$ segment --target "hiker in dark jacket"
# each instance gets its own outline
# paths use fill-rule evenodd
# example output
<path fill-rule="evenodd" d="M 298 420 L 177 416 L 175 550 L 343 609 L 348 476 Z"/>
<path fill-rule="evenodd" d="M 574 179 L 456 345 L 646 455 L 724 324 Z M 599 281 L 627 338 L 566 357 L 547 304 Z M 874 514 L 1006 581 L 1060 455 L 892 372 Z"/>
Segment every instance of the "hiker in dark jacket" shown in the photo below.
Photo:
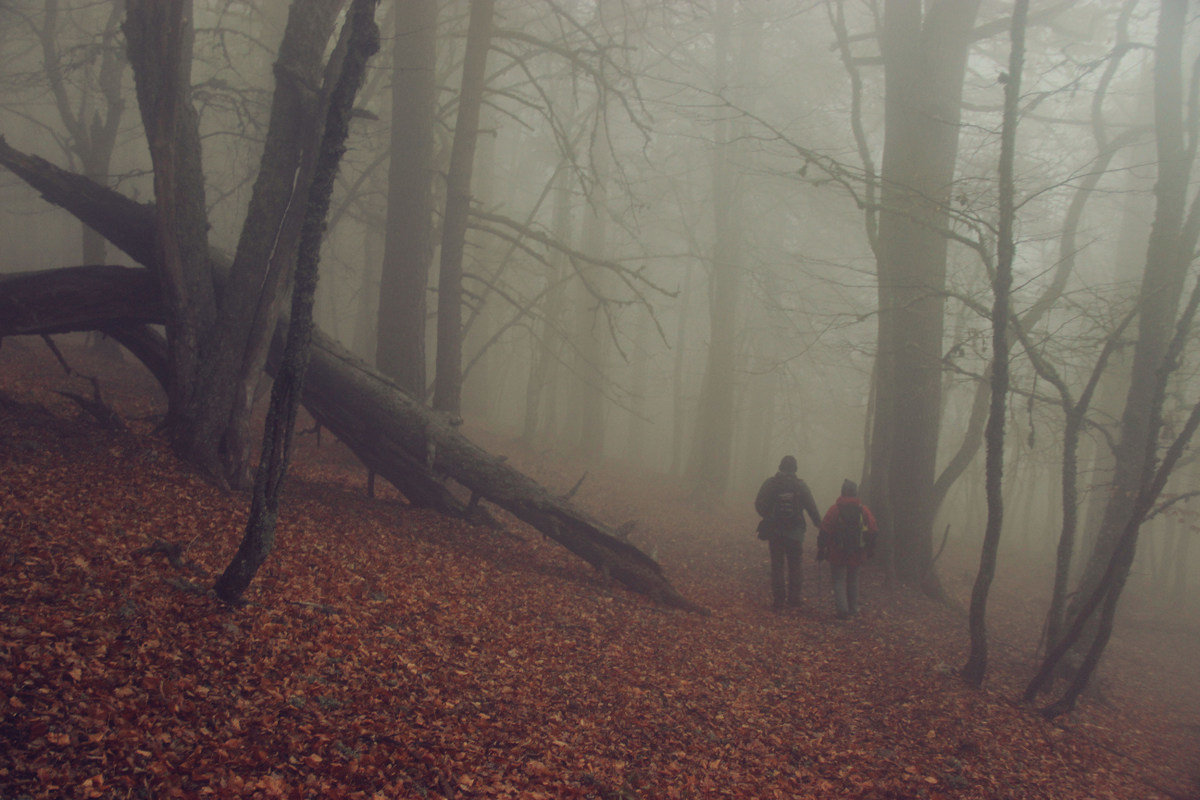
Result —
<path fill-rule="evenodd" d="M 840 496 L 822 520 L 818 537 L 818 561 L 828 559 L 831 565 L 836 609 L 839 620 L 859 613 L 859 569 L 873 554 L 878 532 L 876 520 L 870 510 L 857 496 L 857 485 L 847 478 L 843 483 Z"/>
<path fill-rule="evenodd" d="M 762 519 L 758 526 L 758 537 L 769 542 L 771 562 L 772 609 L 782 610 L 785 605 L 799 606 L 802 598 L 802 545 L 806 526 L 803 514 L 807 513 L 815 526 L 820 526 L 820 514 L 810 489 L 797 475 L 797 460 L 788 454 L 781 460 L 778 472 L 763 483 L 756 497 L 755 508 Z"/>

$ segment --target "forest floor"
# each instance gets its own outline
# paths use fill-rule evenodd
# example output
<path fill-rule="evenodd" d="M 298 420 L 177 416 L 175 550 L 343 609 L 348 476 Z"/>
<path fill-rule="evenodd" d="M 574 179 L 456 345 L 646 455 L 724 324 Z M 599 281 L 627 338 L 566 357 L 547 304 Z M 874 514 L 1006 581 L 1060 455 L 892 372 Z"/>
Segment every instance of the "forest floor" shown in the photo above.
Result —
<path fill-rule="evenodd" d="M 710 616 L 668 610 L 599 580 L 591 568 L 511 518 L 506 534 L 475 528 L 409 507 L 389 489 L 367 498 L 365 470 L 331 437 L 301 436 L 279 523 L 277 547 L 248 593 L 249 606 L 230 610 L 204 591 L 237 548 L 248 505 L 246 497 L 220 492 L 180 465 L 154 431 L 163 398 L 140 368 L 102 363 L 80 348 L 63 346 L 68 363 L 85 375 L 99 375 L 104 397 L 131 429 L 108 430 L 58 390 L 92 396 L 88 381 L 67 376 L 41 341 L 18 338 L 0 346 L 0 798 L 284 797 L 289 798 L 1009 798 L 1200 798 L 1200 631 L 1126 613 L 1104 668 L 1103 695 L 1051 724 L 1013 701 L 1031 669 L 1045 580 L 1031 573 L 999 582 L 991 608 L 992 665 L 985 691 L 968 690 L 953 673 L 966 655 L 962 609 L 936 604 L 867 572 L 863 615 L 841 623 L 832 614 L 827 576 L 808 563 L 806 607 L 778 616 L 766 609 L 765 547 L 754 539 L 749 509 L 698 508 L 665 479 L 592 468 L 575 499 L 611 525 L 636 519 L 633 541 L 657 555 L 677 588 L 712 611 Z M 484 442 L 555 490 L 569 490 L 585 469 L 563 457 L 528 453 L 497 440 Z M 968 555 L 941 568 L 949 593 L 965 599 L 973 569 Z"/>

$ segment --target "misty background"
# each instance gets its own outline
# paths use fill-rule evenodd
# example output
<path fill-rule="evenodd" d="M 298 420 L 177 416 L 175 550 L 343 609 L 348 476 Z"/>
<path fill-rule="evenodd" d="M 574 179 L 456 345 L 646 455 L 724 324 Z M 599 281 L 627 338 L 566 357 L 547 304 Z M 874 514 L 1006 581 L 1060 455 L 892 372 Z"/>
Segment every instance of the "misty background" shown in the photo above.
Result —
<path fill-rule="evenodd" d="M 463 262 L 461 414 L 468 427 L 605 464 L 676 479 L 703 503 L 746 504 L 782 455 L 792 453 L 823 508 L 847 476 L 870 487 L 876 355 L 895 343 L 881 330 L 878 240 L 887 114 L 882 2 L 510 2 L 498 0 L 489 41 Z M 1071 386 L 1083 385 L 1104 343 L 1138 301 L 1155 207 L 1156 156 L 1152 87 L 1159 4 L 1105 1 L 1034 8 L 1028 28 L 1014 167 L 1017 193 L 1013 312 L 1039 311 L 1029 334 L 1037 350 Z M 936 550 L 945 530 L 954 549 L 977 553 L 985 528 L 982 430 L 972 413 L 990 361 L 991 264 L 998 213 L 997 173 L 1012 3 L 987 0 L 966 21 L 961 100 L 941 237 L 947 248 L 943 286 L 915 288 L 937 300 L 941 322 L 933 446 L 939 473 L 961 453 L 969 457 L 921 534 Z M 90 176 L 142 202 L 154 199 L 153 176 L 124 51 L 122 2 L 9 0 L 0 15 L 0 130 L 11 146 Z M 417 114 L 395 87 L 407 73 L 421 3 L 384 1 L 378 9 L 383 48 L 370 64 L 328 221 L 316 305 L 316 324 L 370 364 L 381 361 L 380 323 L 397 317 L 381 300 L 383 275 L 398 259 L 394 154 L 413 151 L 397 127 Z M 288 4 L 196 0 L 193 100 L 200 117 L 211 245 L 233 252 L 257 168 Z M 1052 565 L 1059 542 L 1064 416 L 1056 391 L 1014 344 L 1006 439 L 1004 552 Z M 427 172 L 431 197 L 424 324 L 426 400 L 434 389 L 441 226 L 466 43 L 469 2 L 432 2 L 434 73 Z M 0 176 L 0 272 L 129 261 L 5 171 Z M 1145 523 L 1131 574 L 1131 588 L 1158 607 L 1196 611 L 1195 458 L 1185 457 L 1163 495 L 1179 501 Z M 1076 570 L 1085 564 L 1110 493 L 1114 445 L 1130 380 L 1132 331 L 1101 377 L 1079 448 L 1080 536 Z M 1170 380 L 1165 431 L 1177 429 L 1198 391 L 1193 347 Z M 1197 37 L 1185 38 L 1184 73 L 1191 75 Z M 952 35 L 934 30 L 924 47 L 949 45 Z"/>

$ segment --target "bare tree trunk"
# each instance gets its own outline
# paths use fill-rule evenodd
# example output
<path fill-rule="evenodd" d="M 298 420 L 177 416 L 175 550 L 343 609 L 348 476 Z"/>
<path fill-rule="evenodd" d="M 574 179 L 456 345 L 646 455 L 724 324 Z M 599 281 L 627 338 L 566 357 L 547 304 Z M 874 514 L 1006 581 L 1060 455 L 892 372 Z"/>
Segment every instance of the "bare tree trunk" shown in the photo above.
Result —
<path fill-rule="evenodd" d="M 505 377 L 509 372 L 501 363 L 504 348 L 500 347 L 506 327 L 503 317 L 503 293 L 497 290 L 509 265 L 513 251 L 511 243 L 506 254 L 499 239 L 485 232 L 468 228 L 466 235 L 468 258 L 464 252 L 464 276 L 471 279 L 463 288 L 469 299 L 463 306 L 470 311 L 462 323 L 464 364 L 460 377 L 462 383 L 459 410 L 480 425 L 494 427 L 499 423 Z M 481 110 L 480 128 L 483 139 L 478 143 L 474 161 L 472 196 L 477 207 L 487 209 L 495 206 L 496 147 L 500 122 L 493 108 L 486 107 Z"/>
<path fill-rule="evenodd" d="M 153 167 L 157 217 L 155 236 L 158 252 L 156 262 L 171 321 L 167 332 L 173 383 L 168 387 L 168 424 L 176 449 L 214 477 L 222 476 L 217 443 L 202 432 L 204 398 L 199 377 L 202 361 L 201 345 L 217 316 L 217 299 L 208 258 L 207 221 L 196 115 L 190 101 L 192 32 L 191 3 L 161 4 L 139 0 L 130 3 L 124 28 Z"/>
<path fill-rule="evenodd" d="M 320 66 L 339 0 L 299 0 L 293 6 L 279 55 L 277 84 L 260 168 L 232 266 L 220 292 L 207 247 L 207 221 L 198 125 L 190 100 L 191 3 L 166 4 L 132 0 L 125 27 L 141 111 L 155 169 L 156 212 L 161 220 L 156 235 L 161 254 L 155 261 L 171 311 L 168 328 L 172 377 L 168 423 L 176 449 L 219 483 L 241 484 L 246 471 L 250 406 L 273 330 L 280 296 L 291 274 L 303 209 L 289 199 L 308 190 L 295 184 L 301 148 L 312 145 L 311 88 L 320 84 Z"/>
<path fill-rule="evenodd" d="M 562 357 L 562 315 L 564 295 L 563 280 L 565 256 L 558 250 L 551 253 L 549 271 L 546 279 L 541 324 L 536 328 L 541 331 L 532 344 L 530 371 L 527 383 L 522 438 L 527 444 L 534 444 L 540 430 L 554 430 L 554 422 L 549 413 L 543 414 L 543 400 L 548 411 L 552 406 L 552 401 L 544 396 L 554 393 L 559 361 Z M 571 219 L 568 164 L 563 161 L 554 175 L 553 203 L 551 227 L 554 240 L 571 246 Z"/>
<path fill-rule="evenodd" d="M 261 161 L 228 278 L 220 294 L 219 316 L 206 344 L 206 370 L 202 375 L 213 408 L 206 422 L 215 435 L 219 429 L 225 473 L 236 485 L 244 485 L 249 473 L 250 427 L 254 398 L 287 289 L 293 275 L 306 212 L 305 204 L 294 200 L 308 196 L 313 170 L 303 168 L 304 162 L 315 163 L 325 121 L 314 89 L 322 85 L 321 65 L 341 1 L 305 0 L 291 6 L 276 66 L 276 84 Z"/>
<path fill-rule="evenodd" d="M 1109 540 L 1109 558 L 1097 576 L 1090 563 L 1061 640 L 1053 641 L 1039 670 L 1025 689 L 1024 700 L 1031 701 L 1043 690 L 1073 647 L 1080 646 L 1087 650 L 1064 695 L 1042 711 L 1050 717 L 1071 709 L 1093 675 L 1111 634 L 1116 607 L 1133 562 L 1141 527 L 1200 423 L 1200 402 L 1194 405 L 1187 420 L 1158 465 L 1159 437 L 1163 429 L 1163 409 L 1169 380 L 1178 367 L 1200 303 L 1200 282 L 1194 287 L 1182 314 L 1177 314 L 1178 294 L 1171 295 L 1169 304 L 1156 296 L 1170 289 L 1173 277 L 1182 282 L 1200 236 L 1200 202 L 1194 201 L 1185 221 L 1186 189 L 1197 140 L 1193 129 L 1190 146 L 1183 147 L 1181 64 L 1186 10 L 1185 0 L 1167 0 L 1160 11 L 1155 62 L 1155 107 L 1159 160 L 1155 220 L 1149 244 L 1142 297 L 1138 309 L 1140 330 L 1134 358 L 1134 375 L 1143 374 L 1149 385 L 1136 391 L 1131 386 L 1118 449 L 1118 477 L 1130 471 L 1120 458 L 1136 458 L 1139 465 L 1132 499 L 1111 499 L 1110 511 L 1120 506 L 1128 511 L 1116 538 Z M 1170 317 L 1165 331 L 1163 319 L 1146 319 L 1151 310 Z M 1139 363 L 1153 355 L 1153 364 Z M 1098 608 L 1102 610 L 1098 619 L 1092 618 Z M 1136 433 L 1141 441 L 1129 440 Z"/>
<path fill-rule="evenodd" d="M 713 240 L 708 284 L 709 336 L 706 365 L 699 400 L 689 471 L 693 491 L 699 495 L 720 498 L 728 487 L 732 447 L 734 413 L 737 310 L 740 292 L 739 238 L 741 233 L 733 145 L 728 118 L 722 116 L 716 121 L 712 168 Z M 730 34 L 733 18 L 730 0 L 718 0 L 714 21 L 715 92 L 719 97 L 727 90 L 730 77 Z"/>
<path fill-rule="evenodd" d="M 685 450 L 686 415 L 684 377 L 685 349 L 688 331 L 688 316 L 691 302 L 693 269 L 690 264 L 685 269 L 683 284 L 679 292 L 675 341 L 672 362 L 672 422 L 670 475 L 679 476 L 688 455 Z"/>
<path fill-rule="evenodd" d="M 576 264 L 577 279 L 575 283 L 574 370 L 574 398 L 572 416 L 576 423 L 572 437 L 581 455 L 590 459 L 598 459 L 603 455 L 606 435 L 606 409 L 605 394 L 609 380 L 608 369 L 609 339 L 611 332 L 606 304 L 608 284 L 605 268 L 592 264 Z M 609 177 L 608 136 L 601 134 L 591 148 L 591 163 L 594 182 L 583 217 L 581 250 L 596 259 L 604 259 L 607 236 L 607 181 Z"/>
<path fill-rule="evenodd" d="M 945 227 L 957 153 L 965 63 L 980 0 L 931 4 L 923 14 L 921 4 L 899 0 L 885 2 L 881 44 L 885 73 L 885 140 L 881 171 L 882 201 L 878 230 L 879 318 L 875 419 L 866 496 L 874 509 L 885 517 L 879 523 L 892 533 L 899 578 L 938 592 L 932 569 L 932 504 L 940 424 L 943 315 L 947 243 L 940 230 Z"/>
<path fill-rule="evenodd" d="M 966 428 L 958 449 L 935 480 L 931 495 L 932 515 L 936 516 L 954 484 L 967 470 L 985 439 L 985 430 L 990 406 L 992 374 L 990 364 L 980 382 L 976 385 Z"/>
<path fill-rule="evenodd" d="M 1078 401 L 1072 401 L 1064 383 L 1051 377 L 1063 398 L 1065 422 L 1061 476 L 1061 528 L 1055 556 L 1055 571 L 1050 602 L 1045 625 L 1045 641 L 1047 646 L 1059 640 L 1063 630 L 1067 592 L 1080 524 L 1080 505 L 1078 479 L 1079 448 L 1082 429 L 1100 382 L 1108 377 L 1105 372 L 1113 354 L 1117 351 L 1117 338 L 1128 324 L 1128 319 L 1108 338 Z M 1138 129 L 1130 129 L 1109 140 L 1103 113 L 1103 103 L 1107 88 L 1123 55 L 1128 52 L 1127 22 L 1135 2 L 1126 2 L 1118 26 L 1117 39 L 1111 59 L 1092 104 L 1092 128 L 1098 151 L 1095 165 L 1074 193 L 1064 223 L 1059 245 L 1059 265 L 1052 287 L 1023 316 L 1019 324 L 1027 332 L 1061 293 L 1069 273 L 1073 271 L 1077 250 L 1077 234 L 1087 204 L 1112 161 L 1122 149 L 1143 136 Z M 1118 244 L 1118 253 L 1127 249 L 1129 222 L 1127 213 Z"/>
<path fill-rule="evenodd" d="M 1132 320 L 1130 315 L 1109 337 L 1105 343 L 1078 401 L 1073 402 L 1065 384 L 1058 376 L 1041 367 L 1037 358 L 1033 359 L 1035 368 L 1059 389 L 1066 410 L 1061 475 L 1061 498 L 1062 518 L 1060 535 L 1056 551 L 1054 580 L 1045 629 L 1045 639 L 1048 648 L 1057 642 L 1062 635 L 1069 577 L 1078 529 L 1078 446 L 1087 412 L 1113 353 L 1117 350 L 1121 336 Z"/>
<path fill-rule="evenodd" d="M 655 561 L 615 535 L 613 531 L 461 436 L 444 415 L 405 394 L 387 379 L 315 330 L 312 357 L 304 387 L 304 405 L 319 423 L 345 443 L 368 468 L 396 485 L 413 503 L 469 519 L 474 511 L 453 495 L 438 476 L 447 474 L 473 493 L 504 508 L 628 588 L 670 606 L 697 611 L 703 610 L 677 593 Z M 0 337 L 81 330 L 112 330 L 161 380 L 166 380 L 166 353 L 142 323 L 162 324 L 167 314 L 152 276 L 143 270 L 114 267 L 82 267 L 38 273 L 0 276 Z M 151 239 L 152 212 L 136 203 L 122 203 L 120 194 L 105 191 L 107 217 L 117 225 L 110 233 L 150 263 L 156 258 Z M 78 196 L 54 195 L 57 204 L 76 207 L 85 218 L 101 218 Z M 65 182 L 48 178 L 37 183 L 47 186 Z M 112 215 L 113 206 L 123 208 L 123 215 Z"/>
<path fill-rule="evenodd" d="M 227 603 L 237 603 L 273 547 L 281 490 L 287 470 L 296 415 L 299 408 L 311 349 L 313 314 L 321 246 L 335 178 L 346 147 L 354 100 L 364 80 L 367 62 L 379 48 L 379 32 L 374 20 L 376 0 L 355 0 L 348 13 L 342 40 L 330 61 L 325 107 L 319 151 L 307 153 L 307 160 L 314 162 L 304 204 L 305 216 L 300 237 L 290 320 L 282 360 L 276 371 L 262 444 L 262 452 L 254 483 L 250 512 L 243 539 L 235 556 L 215 584 L 216 595 Z M 309 171 L 306 164 L 302 166 L 301 175 Z"/>
<path fill-rule="evenodd" d="M 384 236 L 378 225 L 367 219 L 361 226 L 362 250 L 361 269 L 357 293 L 358 311 L 352 326 L 352 350 L 360 357 L 377 360 L 379 285 L 377 278 L 383 261 L 384 243 Z"/>
<path fill-rule="evenodd" d="M 396 0 L 392 71 L 392 113 L 387 216 L 384 253 L 379 292 L 376 360 L 377 367 L 415 397 L 426 396 L 426 295 L 433 248 L 432 206 L 433 152 L 435 123 L 437 0 Z"/>
<path fill-rule="evenodd" d="M 61 120 L 68 134 L 66 149 L 69 155 L 78 156 L 83 175 L 101 184 L 108 185 L 110 165 L 123 112 L 122 79 L 126 61 L 118 36 L 125 11 L 125 0 L 112 0 L 110 11 L 99 45 L 100 65 L 95 87 L 102 97 L 104 114 L 96 110 L 88 120 L 84 110 L 96 107 L 87 95 L 92 88 L 85 85 L 81 90 L 83 97 L 71 98 L 63 72 L 57 39 L 59 31 L 58 16 L 59 0 L 47 0 L 44 5 L 41 29 L 37 29 L 42 52 L 44 73 Z M 86 225 L 81 225 L 81 243 L 83 264 L 103 264 L 106 260 L 106 241 Z"/>
<path fill-rule="evenodd" d="M 632 375 L 630 379 L 630 395 L 629 422 L 625 452 L 626 460 L 639 467 L 643 465 L 647 437 L 646 410 L 646 397 L 649 386 L 649 361 L 648 346 L 650 323 L 648 312 L 641 308 L 635 306 L 632 310 L 636 315 L 635 328 L 630 365 Z"/>
<path fill-rule="evenodd" d="M 116 146 L 116 141 L 124 108 L 122 93 L 122 76 L 126 63 L 124 55 L 116 44 L 116 36 L 124 6 L 123 0 L 114 0 L 112 14 L 104 32 L 103 51 L 99 76 L 99 87 L 105 100 L 106 113 L 103 117 L 97 113 L 88 128 L 89 133 L 86 154 L 81 154 L 84 175 L 103 184 L 108 184 L 112 156 Z M 106 241 L 87 226 L 81 226 L 83 264 L 102 264 L 106 262 Z"/>
<path fill-rule="evenodd" d="M 1185 25 L 1186 4 L 1185 0 L 1165 0 L 1161 7 L 1155 66 L 1155 106 L 1158 176 L 1155 187 L 1156 207 L 1138 305 L 1138 336 L 1134 351 L 1132 373 L 1121 421 L 1112 486 L 1094 548 L 1085 567 L 1076 598 L 1088 597 L 1097 586 L 1116 552 L 1116 544 L 1128 526 L 1143 477 L 1143 454 L 1159 433 L 1154 418 L 1154 401 L 1159 372 L 1163 367 L 1195 241 L 1195 219 L 1185 226 L 1188 182 L 1196 152 L 1196 131 L 1192 132 L 1190 145 L 1185 141 L 1183 121 L 1183 90 L 1181 76 L 1182 29 Z M 1068 607 L 1067 617 L 1079 615 L 1078 601 Z"/>
<path fill-rule="evenodd" d="M 1192 540 L 1195 534 L 1191 527 L 1177 524 L 1176 529 L 1177 536 L 1173 550 L 1170 557 L 1171 567 L 1168 583 L 1167 599 L 1170 604 L 1175 607 L 1182 608 L 1191 595 L 1188 589 L 1189 576 L 1193 574 L 1193 566 L 1190 559 L 1190 555 L 1192 551 Z"/>
<path fill-rule="evenodd" d="M 970 653 L 962 672 L 963 678 L 970 686 L 981 687 L 986 672 L 988 655 L 986 609 L 989 591 L 995 572 L 1004 511 L 1003 492 L 1004 441 L 1009 381 L 1009 309 L 1013 277 L 1015 197 L 1013 167 L 1021 74 L 1023 70 L 1026 20 L 1028 12 L 1028 0 L 1016 0 L 1012 17 L 1011 48 L 1003 116 L 999 173 L 999 197 L 1000 211 L 997 261 L 992 312 L 993 353 L 990 407 L 986 433 L 986 479 L 988 516 L 979 568 L 973 589 L 969 615 Z"/>
<path fill-rule="evenodd" d="M 1111 558 L 1095 588 L 1079 602 L 1080 610 L 1063 636 L 1047 654 L 1038 671 L 1027 686 L 1023 698 L 1027 702 L 1033 701 L 1049 682 L 1062 660 L 1076 643 L 1080 642 L 1096 611 L 1101 611 L 1082 663 L 1072 676 L 1070 685 L 1061 698 L 1041 710 L 1044 716 L 1053 717 L 1071 710 L 1091 679 L 1112 633 L 1116 608 L 1133 562 L 1139 530 L 1200 424 L 1200 401 L 1193 406 L 1186 422 L 1167 450 L 1160 466 L 1155 470 L 1157 443 L 1149 444 L 1143 460 L 1143 482 L 1134 501 L 1131 515 L 1117 542 Z M 1200 302 L 1200 282 L 1191 295 L 1188 309 L 1172 345 L 1172 358 L 1178 357 Z M 1155 417 L 1160 414 L 1170 368 L 1160 371 L 1161 382 L 1154 403 L 1157 407 Z"/>
<path fill-rule="evenodd" d="M 485 78 L 485 64 L 489 48 L 495 0 L 472 0 L 458 112 L 447 177 L 447 194 L 443 225 L 438 290 L 436 367 L 433 403 L 435 408 L 456 415 L 460 414 L 462 383 L 462 268 L 470 202 L 470 185 Z"/>

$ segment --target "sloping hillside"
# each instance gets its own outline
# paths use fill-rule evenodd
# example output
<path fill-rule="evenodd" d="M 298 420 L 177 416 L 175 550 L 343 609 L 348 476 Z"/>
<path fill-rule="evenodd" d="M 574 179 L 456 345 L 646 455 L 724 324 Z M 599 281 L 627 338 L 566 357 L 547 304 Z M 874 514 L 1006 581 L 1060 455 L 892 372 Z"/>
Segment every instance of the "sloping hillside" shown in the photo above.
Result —
<path fill-rule="evenodd" d="M 214 489 L 179 465 L 152 431 L 163 402 L 150 380 L 131 365 L 115 370 L 78 347 L 64 348 L 68 363 L 84 374 L 102 375 L 103 396 L 130 426 L 128 433 L 107 429 L 55 389 L 92 396 L 89 382 L 65 374 L 41 341 L 16 339 L 0 346 L 0 747 L 0 797 L 579 798 L 1111 798 L 1195 796 L 1197 688 L 1165 660 L 1147 659 L 1144 642 L 1118 643 L 1109 707 L 1094 703 L 1053 726 L 1010 702 L 1027 666 L 1028 617 L 1016 586 L 996 610 L 997 673 L 984 693 L 963 689 L 951 673 L 962 657 L 963 625 L 956 613 L 868 577 L 864 615 L 848 624 L 833 620 L 826 579 L 810 564 L 807 608 L 779 617 L 766 610 L 763 554 L 744 512 L 694 508 L 674 487 L 651 478 L 591 471 L 578 499 L 609 523 L 637 519 L 633 539 L 658 555 L 679 590 L 713 610 L 709 617 L 663 609 L 601 582 L 585 565 L 514 521 L 506 534 L 476 529 L 409 508 L 388 489 L 366 498 L 364 472 L 336 442 L 303 436 L 280 521 L 277 548 L 239 610 L 227 609 L 203 592 L 237 546 L 248 502 Z M 569 489 L 582 466 L 513 449 L 509 456 L 550 486 Z"/>

